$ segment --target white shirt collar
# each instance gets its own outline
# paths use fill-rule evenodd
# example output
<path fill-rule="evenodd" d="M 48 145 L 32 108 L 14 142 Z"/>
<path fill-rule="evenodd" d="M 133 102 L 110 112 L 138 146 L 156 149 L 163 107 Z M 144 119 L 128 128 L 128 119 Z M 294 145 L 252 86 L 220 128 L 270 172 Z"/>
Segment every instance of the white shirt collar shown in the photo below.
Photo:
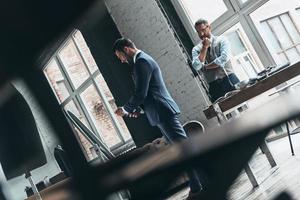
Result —
<path fill-rule="evenodd" d="M 134 55 L 133 60 L 134 64 L 136 61 L 136 59 L 137 55 L 142 51 L 138 49 Z"/>

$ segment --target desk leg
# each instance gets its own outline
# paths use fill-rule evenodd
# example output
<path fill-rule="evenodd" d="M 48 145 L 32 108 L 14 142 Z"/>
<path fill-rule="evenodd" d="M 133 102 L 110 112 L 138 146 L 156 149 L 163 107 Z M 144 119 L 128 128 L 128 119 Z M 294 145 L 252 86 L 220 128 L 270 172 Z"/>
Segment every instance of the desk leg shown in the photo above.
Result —
<path fill-rule="evenodd" d="M 268 160 L 271 166 L 271 167 L 275 167 L 277 165 L 267 145 L 266 141 L 264 141 L 260 146 L 261 149 L 263 153 L 264 153 Z"/>
<path fill-rule="evenodd" d="M 255 176 L 254 175 L 254 174 L 251 169 L 248 163 L 247 164 L 244 169 L 245 169 L 245 171 L 251 183 L 254 188 L 259 186 L 258 182 L 257 181 Z"/>
<path fill-rule="evenodd" d="M 33 191 L 35 199 L 38 200 L 42 200 L 42 198 L 33 180 L 31 173 L 29 171 L 25 173 L 25 178 L 28 179 L 29 182 Z"/>
<path fill-rule="evenodd" d="M 226 117 L 219 106 L 219 104 L 217 103 L 213 104 L 212 104 L 215 111 L 217 115 L 218 120 L 221 125 L 225 123 L 227 121 L 226 118 Z M 254 174 L 251 169 L 248 163 L 247 164 L 244 169 L 251 183 L 254 188 L 259 186 L 255 176 L 254 175 Z"/>
<path fill-rule="evenodd" d="M 293 157 L 295 155 L 294 152 L 293 146 L 291 138 L 291 136 L 289 128 L 288 121 L 284 124 L 286 124 L 286 127 L 289 141 L 292 155 Z"/>
<path fill-rule="evenodd" d="M 212 104 L 213 107 L 215 112 L 216 112 L 217 118 L 220 125 L 221 123 L 221 125 L 225 123 L 227 121 L 226 117 L 219 106 L 219 104 L 217 103 Z"/>

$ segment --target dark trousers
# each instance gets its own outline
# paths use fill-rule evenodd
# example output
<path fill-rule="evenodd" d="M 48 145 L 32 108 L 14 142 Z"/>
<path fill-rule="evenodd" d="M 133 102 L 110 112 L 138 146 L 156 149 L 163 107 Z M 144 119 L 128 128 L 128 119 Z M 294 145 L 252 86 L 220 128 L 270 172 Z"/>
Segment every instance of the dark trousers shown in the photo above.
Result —
<path fill-rule="evenodd" d="M 178 115 L 173 115 L 167 119 L 162 122 L 161 122 L 156 126 L 159 128 L 163 135 L 169 143 L 179 142 L 180 141 L 187 138 L 187 136 L 178 118 Z M 189 183 L 191 191 L 194 192 L 200 191 L 202 188 L 199 178 L 196 171 L 192 169 L 186 171 L 189 178 Z"/>
<path fill-rule="evenodd" d="M 221 79 L 218 79 L 210 83 L 209 84 L 209 93 L 211 97 L 211 101 L 213 102 L 217 100 L 219 98 L 223 96 L 228 92 L 229 92 L 236 89 L 235 88 L 234 85 L 239 82 L 239 80 L 235 74 L 233 73 Z"/>

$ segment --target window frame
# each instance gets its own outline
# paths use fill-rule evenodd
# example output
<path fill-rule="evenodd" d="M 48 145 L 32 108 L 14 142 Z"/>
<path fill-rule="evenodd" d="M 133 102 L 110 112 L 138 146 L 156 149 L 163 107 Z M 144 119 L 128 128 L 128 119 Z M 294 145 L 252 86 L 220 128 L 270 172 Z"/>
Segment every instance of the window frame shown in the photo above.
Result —
<path fill-rule="evenodd" d="M 97 85 L 96 81 L 96 77 L 101 74 L 100 70 L 98 69 L 92 73 L 88 67 L 86 59 L 82 53 L 77 43 L 75 37 L 75 33 L 80 30 L 75 29 L 64 41 L 61 45 L 49 60 L 43 67 L 43 71 L 47 67 L 50 62 L 54 59 L 57 64 L 60 71 L 66 83 L 66 87 L 69 95 L 65 100 L 61 102 L 53 88 L 52 89 L 61 107 L 64 109 L 66 105 L 72 101 L 74 102 L 78 109 L 82 114 L 86 120 L 91 129 L 101 141 L 105 144 L 104 140 L 93 122 L 93 120 L 88 111 L 80 95 L 89 87 L 93 85 L 98 94 L 102 101 L 104 107 L 108 114 L 110 118 L 117 135 L 120 140 L 120 142 L 110 147 L 112 152 L 119 152 L 119 149 L 124 147 L 125 148 L 129 147 L 130 149 L 134 143 L 131 137 L 127 142 L 125 139 L 125 135 L 122 130 L 121 125 L 118 121 L 113 111 L 110 106 L 109 101 L 105 95 L 104 91 L 101 90 Z M 85 66 L 89 76 L 84 82 L 80 84 L 80 86 L 76 88 L 72 81 L 70 76 L 67 71 L 66 67 L 62 61 L 59 54 L 63 48 L 65 48 L 70 39 L 72 40 L 78 53 L 80 58 Z M 50 85 L 52 86 L 50 82 L 46 73 L 44 73 Z"/>
<path fill-rule="evenodd" d="M 294 48 L 295 48 L 300 57 L 300 52 L 297 47 L 298 46 L 300 45 L 300 42 L 296 43 L 294 41 L 292 36 L 288 30 L 284 25 L 284 23 L 282 20 L 281 16 L 286 15 L 288 16 L 291 21 L 292 25 L 294 26 L 296 30 L 300 37 L 300 32 L 290 14 L 291 13 L 287 11 L 265 19 L 259 22 L 261 23 L 266 22 L 267 25 L 272 32 L 273 36 L 275 37 L 278 44 L 281 49 L 281 51 L 274 53 L 278 54 L 283 53 L 287 60 L 289 60 L 288 56 L 286 52 L 291 49 Z M 289 48 L 284 48 L 282 45 L 281 41 L 279 39 L 278 33 L 274 31 L 273 27 L 270 23 L 270 19 L 271 20 L 276 18 L 278 18 L 285 31 L 286 32 L 291 43 L 291 46 L 287 47 Z"/>
<path fill-rule="evenodd" d="M 239 61 L 241 65 L 245 75 L 249 78 L 248 79 L 252 78 L 252 77 L 249 73 L 249 71 L 244 64 L 245 64 L 244 57 L 248 57 L 252 66 L 252 69 L 256 75 L 258 73 L 263 70 L 259 67 L 259 65 L 254 57 L 254 56 L 251 55 L 251 51 L 248 46 L 246 40 L 245 42 L 245 38 L 243 36 L 242 31 L 240 27 L 237 27 L 237 29 L 226 32 L 226 34 L 229 34 L 235 32 L 241 41 L 244 46 L 245 50 L 244 52 L 239 54 L 240 55 L 232 55 L 232 59 L 236 60 L 237 62 Z"/>

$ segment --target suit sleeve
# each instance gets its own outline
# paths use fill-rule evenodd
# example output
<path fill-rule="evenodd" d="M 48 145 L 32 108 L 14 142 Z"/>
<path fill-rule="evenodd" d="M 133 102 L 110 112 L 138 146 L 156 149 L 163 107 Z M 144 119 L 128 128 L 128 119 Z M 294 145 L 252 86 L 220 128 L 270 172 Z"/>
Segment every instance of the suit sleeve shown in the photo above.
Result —
<path fill-rule="evenodd" d="M 144 101 L 148 93 L 149 85 L 150 80 L 152 75 L 152 68 L 150 64 L 144 59 L 139 59 L 135 65 L 136 69 L 136 80 L 134 93 L 131 97 L 129 101 L 124 105 L 124 109 L 128 112 L 132 112 L 140 106 Z"/>

